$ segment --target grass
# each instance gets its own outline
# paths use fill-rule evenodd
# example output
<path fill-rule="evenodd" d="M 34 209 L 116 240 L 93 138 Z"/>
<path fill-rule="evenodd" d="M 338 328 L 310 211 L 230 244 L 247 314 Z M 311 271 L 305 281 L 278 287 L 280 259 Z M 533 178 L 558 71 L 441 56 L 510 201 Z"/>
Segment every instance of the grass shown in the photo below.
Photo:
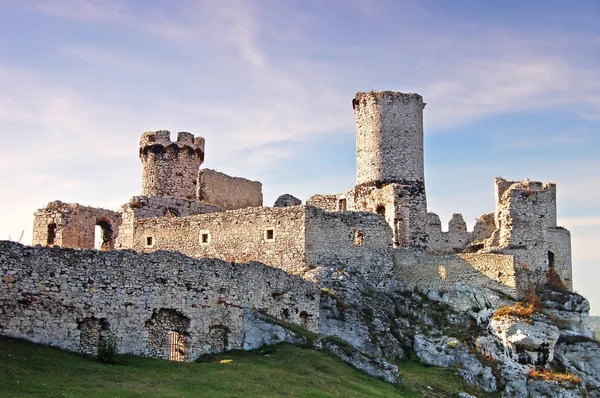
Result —
<path fill-rule="evenodd" d="M 562 373 L 554 371 L 540 370 L 533 370 L 529 373 L 529 377 L 534 379 L 558 382 L 561 386 L 566 387 L 575 387 L 581 383 L 581 379 L 577 376 L 573 374 L 569 373 Z"/>
<path fill-rule="evenodd" d="M 395 387 L 379 379 L 371 377 L 326 354 L 305 348 L 282 344 L 251 352 L 233 352 L 204 357 L 202 363 L 179 363 L 120 354 L 116 365 L 107 365 L 87 357 L 50 347 L 30 343 L 22 340 L 0 337 L 0 396 L 5 397 L 226 397 L 420 397 L 445 397 L 458 396 L 458 392 L 467 392 L 482 397 L 493 397 L 497 395 L 483 394 L 467 386 L 452 370 L 427 367 L 411 362 L 401 362 L 400 367 L 407 382 L 407 386 Z"/>

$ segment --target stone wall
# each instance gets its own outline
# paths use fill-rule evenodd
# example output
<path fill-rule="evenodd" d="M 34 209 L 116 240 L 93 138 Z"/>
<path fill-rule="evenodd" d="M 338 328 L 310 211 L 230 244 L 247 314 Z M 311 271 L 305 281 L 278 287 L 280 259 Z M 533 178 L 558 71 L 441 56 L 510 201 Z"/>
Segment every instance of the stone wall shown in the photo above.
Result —
<path fill-rule="evenodd" d="M 232 210 L 250 207 L 259 207 L 263 205 L 262 183 L 238 177 L 232 177 L 217 171 L 209 169 L 201 169 L 198 175 L 198 181 L 197 196 L 198 200 L 210 205 L 216 206 L 224 210 Z"/>
<path fill-rule="evenodd" d="M 494 219 L 496 228 L 489 239 L 485 243 L 485 249 L 489 251 L 501 251 L 515 256 L 517 267 L 524 271 L 520 286 L 523 293 L 537 284 L 543 284 L 547 282 L 546 273 L 551 267 L 556 271 L 568 288 L 572 288 L 572 270 L 570 240 L 570 233 L 556 224 L 556 185 L 551 183 L 542 183 L 526 179 L 522 181 L 508 181 L 502 178 L 496 178 L 496 209 Z"/>
<path fill-rule="evenodd" d="M 338 270 L 343 269 L 349 272 L 362 272 L 366 279 L 370 279 L 377 283 L 390 275 L 393 266 L 392 253 L 392 241 L 393 233 L 383 216 L 365 212 L 327 212 L 317 208 L 308 206 L 306 216 L 306 263 L 310 269 L 322 267 L 332 267 Z"/>
<path fill-rule="evenodd" d="M 294 274 L 301 274 L 306 271 L 305 252 L 305 206 L 284 208 L 250 208 L 178 218 L 163 218 L 139 219 L 134 221 L 134 236 L 132 248 L 138 251 L 145 252 L 160 250 L 170 250 L 179 251 L 187 255 L 197 257 L 213 257 L 232 262 L 259 261 Z"/>
<path fill-rule="evenodd" d="M 121 207 L 121 212 L 123 221 L 119 229 L 119 235 L 115 247 L 120 249 L 129 248 L 133 248 L 134 232 L 134 220 L 139 219 L 162 217 L 169 217 L 170 219 L 180 217 L 186 217 L 191 215 L 211 213 L 220 211 L 221 209 L 201 202 L 166 196 L 133 196 L 130 201 Z"/>
<path fill-rule="evenodd" d="M 181 132 L 177 133 L 177 140 L 172 142 L 170 138 L 170 132 L 166 130 L 143 132 L 140 141 L 139 157 L 143 165 L 142 182 L 142 196 L 169 196 L 187 199 L 195 199 L 197 188 L 196 188 L 199 169 L 204 160 L 204 152 L 205 142 L 202 137 L 194 137 L 191 133 Z"/>
<path fill-rule="evenodd" d="M 34 215 L 34 221 L 32 243 L 34 245 L 50 246 L 55 245 L 64 247 L 94 249 L 95 244 L 96 226 L 100 226 L 101 236 L 101 245 L 98 249 L 108 250 L 114 247 L 121 221 L 121 215 L 115 211 L 84 206 L 76 203 L 64 203 L 59 201 L 49 202 L 46 207 L 38 210 Z"/>
<path fill-rule="evenodd" d="M 170 334 L 178 336 L 176 351 L 184 350 L 182 359 L 193 360 L 205 353 L 242 348 L 252 326 L 245 319 L 245 313 L 253 309 L 284 321 L 296 324 L 314 332 L 318 331 L 320 292 L 315 285 L 300 278 L 258 263 L 236 264 L 210 259 L 194 259 L 178 253 L 159 252 L 148 254 L 139 254 L 132 251 L 101 251 L 27 247 L 13 242 L 0 241 L 0 335 L 4 335 L 57 346 L 67 350 L 94 353 L 100 340 L 110 335 L 115 336 L 118 352 L 172 359 L 169 344 Z"/>
<path fill-rule="evenodd" d="M 473 233 L 468 232 L 466 223 L 462 215 L 457 213 L 453 214 L 452 218 L 448 224 L 448 231 L 442 231 L 440 217 L 434 213 L 427 213 L 428 221 L 427 225 L 428 243 L 428 251 L 439 253 L 455 253 L 463 251 L 473 239 Z"/>
<path fill-rule="evenodd" d="M 307 200 L 306 204 L 310 206 L 316 207 L 331 212 L 339 211 L 343 211 L 347 210 L 347 203 L 345 197 L 340 199 L 340 194 L 322 195 L 324 194 L 317 194 L 312 196 Z M 339 203 L 343 198 L 344 202 Z"/>
<path fill-rule="evenodd" d="M 411 288 L 417 288 L 421 290 L 432 290 L 445 292 L 458 291 L 460 286 L 484 287 L 498 290 L 517 298 L 517 280 L 515 268 L 515 261 L 513 255 L 497 254 L 466 254 L 440 255 L 418 252 L 400 248 L 395 250 L 395 263 L 394 272 L 400 282 Z"/>

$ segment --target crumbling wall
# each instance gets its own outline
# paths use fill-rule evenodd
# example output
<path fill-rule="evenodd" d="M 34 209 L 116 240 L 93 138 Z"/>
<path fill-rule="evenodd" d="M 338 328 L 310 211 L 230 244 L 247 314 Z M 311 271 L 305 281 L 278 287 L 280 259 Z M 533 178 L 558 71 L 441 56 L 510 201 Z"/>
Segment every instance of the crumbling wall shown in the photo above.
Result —
<path fill-rule="evenodd" d="M 259 207 L 263 205 L 262 183 L 238 177 L 232 177 L 217 171 L 209 169 L 201 169 L 198 175 L 198 181 L 197 196 L 198 200 L 210 205 L 216 206 L 224 210 L 232 210 L 250 207 Z"/>
<path fill-rule="evenodd" d="M 139 219 L 162 217 L 167 217 L 171 218 L 186 217 L 191 215 L 211 213 L 221 211 L 220 208 L 196 201 L 191 201 L 179 198 L 164 196 L 133 196 L 130 201 L 121 207 L 122 218 L 123 220 L 119 230 L 118 238 L 115 247 L 120 249 L 133 248 L 134 232 L 134 220 Z"/>
<path fill-rule="evenodd" d="M 301 274 L 306 271 L 305 252 L 305 206 L 284 208 L 250 208 L 178 218 L 163 218 L 140 219 L 134 221 L 133 249 L 144 252 L 160 250 L 175 250 L 194 257 L 213 257 L 232 262 L 259 261 L 294 274 Z"/>
<path fill-rule="evenodd" d="M 346 198 L 340 198 L 340 194 L 322 195 L 324 194 L 317 194 L 312 196 L 307 200 L 306 205 L 316 207 L 330 212 L 350 210 L 347 206 Z"/>
<path fill-rule="evenodd" d="M 332 267 L 336 269 L 344 269 L 350 272 L 360 271 L 368 279 L 382 281 L 391 274 L 392 264 L 392 240 L 393 234 L 391 229 L 383 217 L 375 214 L 363 212 L 328 212 L 318 208 L 307 206 L 306 221 L 306 262 L 309 269 L 321 267 Z"/>
<path fill-rule="evenodd" d="M 490 238 L 485 241 L 485 251 L 498 251 L 514 255 L 517 269 L 522 270 L 519 279 L 519 289 L 523 295 L 530 289 L 540 284 L 548 283 L 548 272 L 555 271 L 568 288 L 572 288 L 572 271 L 570 241 L 570 234 L 556 224 L 556 185 L 551 183 L 542 183 L 526 179 L 522 181 L 508 181 L 502 178 L 496 178 L 496 210 L 494 216 L 495 228 Z"/>
<path fill-rule="evenodd" d="M 34 221 L 32 243 L 34 245 L 50 246 L 55 245 L 65 247 L 91 249 L 95 248 L 96 229 L 97 225 L 101 227 L 101 250 L 108 250 L 113 248 L 118 235 L 118 231 L 122 221 L 119 213 L 109 210 L 84 206 L 77 203 L 64 203 L 60 201 L 49 202 L 45 208 L 40 209 L 34 213 Z"/>
<path fill-rule="evenodd" d="M 141 254 L 130 251 L 101 251 L 30 247 L 11 242 L 0 241 L 0 334 L 56 346 L 75 352 L 96 353 L 98 341 L 104 336 L 115 337 L 118 352 L 167 358 L 170 347 L 165 346 L 167 333 L 174 330 L 185 335 L 185 360 L 194 360 L 201 354 L 226 349 L 242 349 L 245 336 L 250 332 L 244 324 L 244 312 L 254 309 L 275 318 L 296 324 L 314 332 L 318 331 L 319 302 L 320 296 L 317 286 L 301 278 L 258 263 L 235 264 L 212 259 L 194 259 L 175 252 L 161 252 Z"/>
<path fill-rule="evenodd" d="M 428 243 L 427 251 L 439 253 L 455 253 L 464 251 L 465 249 L 473 239 L 473 233 L 468 232 L 466 223 L 462 215 L 457 213 L 453 214 L 452 218 L 448 224 L 448 231 L 444 232 L 441 228 L 441 222 L 439 216 L 434 213 L 427 213 L 428 221 L 427 225 Z"/>
<path fill-rule="evenodd" d="M 196 197 L 197 183 L 199 169 L 204 160 L 204 153 L 205 143 L 204 138 L 185 132 L 178 132 L 176 141 L 171 141 L 169 130 L 161 130 L 142 133 L 140 140 L 139 156 L 143 166 L 142 179 L 142 196 L 168 196 L 192 200 Z"/>

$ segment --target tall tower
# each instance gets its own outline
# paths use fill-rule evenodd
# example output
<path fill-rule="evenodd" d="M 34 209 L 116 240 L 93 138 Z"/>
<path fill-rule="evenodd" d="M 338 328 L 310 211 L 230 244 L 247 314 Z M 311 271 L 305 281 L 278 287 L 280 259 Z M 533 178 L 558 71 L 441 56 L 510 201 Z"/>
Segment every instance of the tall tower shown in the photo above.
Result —
<path fill-rule="evenodd" d="M 419 94 L 387 91 L 380 92 L 356 93 L 353 103 L 355 112 L 356 124 L 357 185 L 378 182 L 384 183 L 395 182 L 403 184 L 424 185 L 423 121 L 423 112 L 424 106 L 423 99 Z"/>
<path fill-rule="evenodd" d="M 143 165 L 142 180 L 142 196 L 168 196 L 193 200 L 196 196 L 196 187 L 199 169 L 204 160 L 204 153 L 205 143 L 204 138 L 185 132 L 178 132 L 176 141 L 172 142 L 170 138 L 170 133 L 167 129 L 143 133 L 140 140 L 140 159 Z"/>
<path fill-rule="evenodd" d="M 388 91 L 376 92 L 357 92 L 352 102 L 355 114 L 356 123 L 357 191 L 380 189 L 390 185 L 395 197 L 387 199 L 388 205 L 393 203 L 394 215 L 386 214 L 386 218 L 393 227 L 395 234 L 395 244 L 399 246 L 408 246 L 423 249 L 427 247 L 426 218 L 427 209 L 424 176 L 423 125 L 423 110 L 425 105 L 421 96 L 414 93 L 404 93 Z M 381 208 L 380 204 L 373 204 L 377 207 Z"/>

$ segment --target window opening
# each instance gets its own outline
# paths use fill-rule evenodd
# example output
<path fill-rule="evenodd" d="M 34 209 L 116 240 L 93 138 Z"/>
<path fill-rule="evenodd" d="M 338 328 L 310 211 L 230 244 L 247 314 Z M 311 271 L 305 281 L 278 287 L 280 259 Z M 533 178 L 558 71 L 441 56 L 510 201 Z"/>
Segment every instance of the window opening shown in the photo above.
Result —
<path fill-rule="evenodd" d="M 269 241 L 275 240 L 274 239 L 274 229 L 272 228 L 270 228 L 265 230 L 265 239 Z"/>
<path fill-rule="evenodd" d="M 552 251 L 548 251 L 548 263 L 550 268 L 556 267 L 555 266 L 555 255 Z"/>
<path fill-rule="evenodd" d="M 202 234 L 201 235 L 201 242 L 205 244 L 209 243 L 209 235 L 208 233 L 204 233 Z"/>
<path fill-rule="evenodd" d="M 364 242 L 364 235 L 361 231 L 357 230 L 354 230 L 353 244 L 359 246 L 363 244 Z"/>
<path fill-rule="evenodd" d="M 386 206 L 380 205 L 376 207 L 376 212 L 378 215 L 385 216 L 386 211 L 385 207 Z"/>
<path fill-rule="evenodd" d="M 152 237 L 146 237 L 146 247 L 152 247 L 154 244 L 154 238 Z"/>
<path fill-rule="evenodd" d="M 107 221 L 103 220 L 99 220 L 96 224 L 95 229 L 94 244 L 94 248 L 98 250 L 107 250 L 111 249 L 112 243 L 112 236 L 113 232 L 111 226 Z"/>
<path fill-rule="evenodd" d="M 48 231 L 47 244 L 50 245 L 54 245 L 55 240 L 56 236 L 56 232 L 57 226 L 55 223 L 52 223 L 48 225 Z"/>
<path fill-rule="evenodd" d="M 338 210 L 341 211 L 346 211 L 347 209 L 347 200 L 345 199 L 339 199 L 338 204 Z"/>
<path fill-rule="evenodd" d="M 172 217 L 174 218 L 179 217 L 179 212 L 176 210 L 172 208 L 168 208 L 165 212 L 165 216 Z"/>

